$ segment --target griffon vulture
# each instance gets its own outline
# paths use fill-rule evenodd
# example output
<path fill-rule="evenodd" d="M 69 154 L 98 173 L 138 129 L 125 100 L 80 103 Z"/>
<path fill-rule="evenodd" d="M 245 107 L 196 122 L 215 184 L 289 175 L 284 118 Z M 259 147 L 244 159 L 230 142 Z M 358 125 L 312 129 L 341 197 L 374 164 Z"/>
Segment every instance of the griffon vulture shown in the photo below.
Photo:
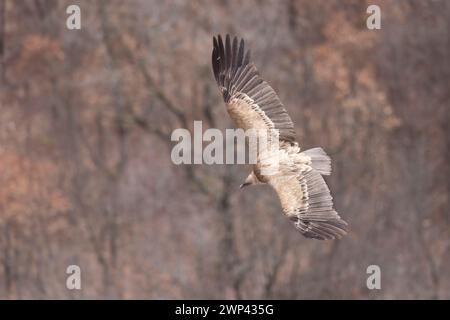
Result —
<path fill-rule="evenodd" d="M 328 155 L 320 148 L 314 148 L 301 152 L 298 144 L 295 140 L 294 126 L 292 121 L 276 93 L 268 83 L 262 79 L 254 65 L 250 60 L 250 51 L 246 50 L 242 38 L 239 42 L 235 36 L 233 40 L 227 35 L 224 43 L 219 35 L 213 38 L 212 65 L 215 78 L 227 107 L 227 111 L 237 126 L 245 130 L 250 129 L 274 129 L 278 132 L 279 142 L 278 157 L 279 165 L 276 173 L 268 175 L 261 174 L 261 162 L 258 157 L 257 163 L 253 165 L 253 170 L 240 187 L 256 184 L 268 184 L 275 190 L 279 197 L 284 214 L 293 222 L 295 226 L 305 237 L 323 240 L 340 238 L 347 233 L 347 223 L 341 219 L 333 207 L 332 197 L 328 187 L 321 175 L 331 175 L 331 161 Z"/>

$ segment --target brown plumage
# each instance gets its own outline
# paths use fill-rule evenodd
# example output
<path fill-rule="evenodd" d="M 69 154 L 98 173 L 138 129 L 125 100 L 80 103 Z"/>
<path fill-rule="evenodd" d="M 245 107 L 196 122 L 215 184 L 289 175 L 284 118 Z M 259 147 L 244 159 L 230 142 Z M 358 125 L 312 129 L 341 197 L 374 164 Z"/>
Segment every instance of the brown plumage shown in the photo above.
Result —
<path fill-rule="evenodd" d="M 250 51 L 246 51 L 244 41 L 234 37 L 232 41 L 228 34 L 225 39 L 225 44 L 220 36 L 213 38 L 212 66 L 215 78 L 227 107 L 227 111 L 238 127 L 246 130 L 250 129 L 277 130 L 279 134 L 280 148 L 271 156 L 276 157 L 279 164 L 278 171 L 269 175 L 263 175 L 261 169 L 268 162 L 262 163 L 260 155 L 250 174 L 242 186 L 265 183 L 270 185 L 278 194 L 284 213 L 304 236 L 323 240 L 339 238 L 347 233 L 347 223 L 341 219 L 334 209 L 330 192 L 322 176 L 331 174 L 331 160 L 321 148 L 315 148 L 301 152 L 295 137 L 294 126 L 291 119 L 276 93 L 267 82 L 263 80 L 250 59 Z"/>

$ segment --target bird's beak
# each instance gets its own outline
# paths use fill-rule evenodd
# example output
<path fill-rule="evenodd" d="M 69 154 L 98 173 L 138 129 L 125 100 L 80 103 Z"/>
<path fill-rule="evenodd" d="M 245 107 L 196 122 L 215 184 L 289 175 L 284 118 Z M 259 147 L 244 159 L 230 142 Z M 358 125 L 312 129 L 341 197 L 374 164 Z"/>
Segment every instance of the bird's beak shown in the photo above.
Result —
<path fill-rule="evenodd" d="M 239 188 L 242 189 L 244 187 L 249 185 L 251 183 L 244 183 L 242 184 L 241 184 Z"/>

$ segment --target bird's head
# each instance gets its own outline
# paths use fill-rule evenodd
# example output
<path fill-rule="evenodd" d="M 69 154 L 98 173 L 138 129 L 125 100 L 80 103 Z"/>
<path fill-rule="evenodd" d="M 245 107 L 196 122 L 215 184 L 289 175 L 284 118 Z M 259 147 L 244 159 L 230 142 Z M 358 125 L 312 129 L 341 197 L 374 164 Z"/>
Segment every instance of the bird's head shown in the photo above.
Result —
<path fill-rule="evenodd" d="M 247 177 L 244 182 L 244 183 L 240 185 L 241 190 L 244 187 L 251 185 L 258 184 L 260 183 L 253 171 L 247 176 Z"/>

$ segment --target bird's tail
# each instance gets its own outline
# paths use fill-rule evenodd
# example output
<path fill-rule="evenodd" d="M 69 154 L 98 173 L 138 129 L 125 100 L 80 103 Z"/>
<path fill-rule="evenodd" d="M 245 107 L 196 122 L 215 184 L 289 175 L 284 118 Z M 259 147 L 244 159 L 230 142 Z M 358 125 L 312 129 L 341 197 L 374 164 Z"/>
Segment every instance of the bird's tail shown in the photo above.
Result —
<path fill-rule="evenodd" d="M 310 158 L 311 160 L 311 167 L 323 175 L 330 175 L 331 173 L 331 160 L 330 158 L 325 152 L 322 148 L 318 147 L 310 149 L 309 149 L 302 152 L 300 153 Z"/>

